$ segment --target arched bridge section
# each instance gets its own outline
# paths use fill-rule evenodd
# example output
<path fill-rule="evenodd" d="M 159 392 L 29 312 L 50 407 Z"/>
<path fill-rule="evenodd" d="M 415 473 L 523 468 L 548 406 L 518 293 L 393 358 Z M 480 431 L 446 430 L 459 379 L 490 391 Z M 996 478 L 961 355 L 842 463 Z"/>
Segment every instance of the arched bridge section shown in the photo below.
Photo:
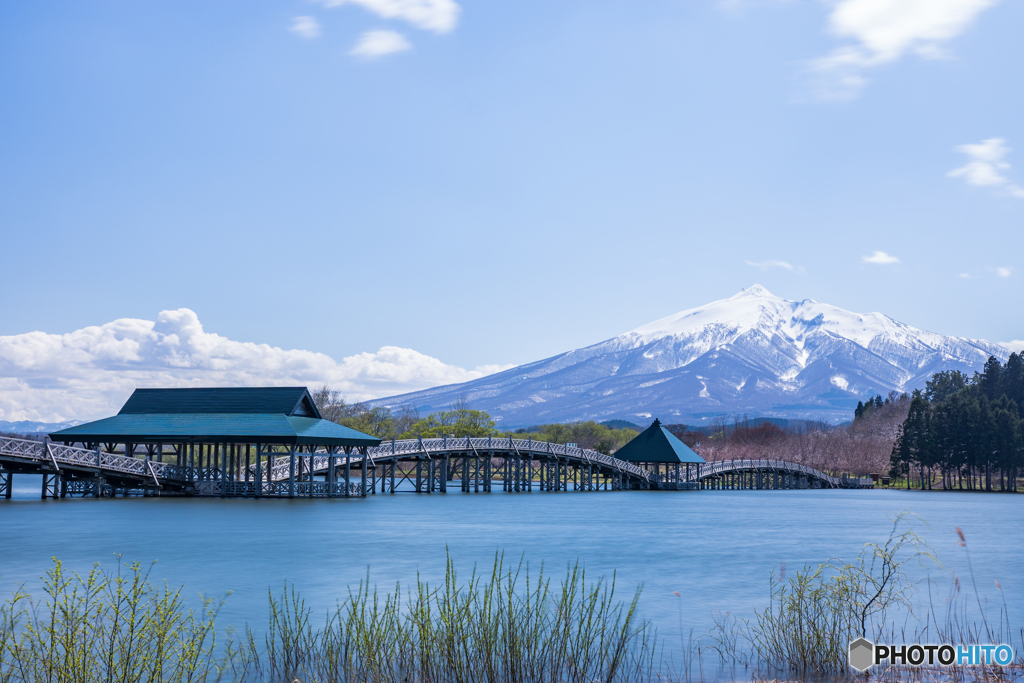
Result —
<path fill-rule="evenodd" d="M 235 497 L 343 497 L 402 492 L 443 493 L 456 484 L 464 492 L 490 492 L 497 486 L 507 492 L 625 490 L 851 488 L 870 488 L 872 480 L 835 477 L 803 465 L 775 460 L 728 460 L 702 464 L 689 470 L 656 474 L 637 465 L 599 452 L 568 445 L 500 437 L 393 440 L 371 448 L 301 450 L 294 447 L 255 447 L 255 464 L 251 463 L 247 447 L 244 465 L 240 453 L 230 467 L 193 467 L 156 461 L 150 457 L 107 452 L 100 446 L 90 449 L 33 440 L 0 437 L 0 495 L 10 496 L 13 473 L 42 474 L 42 498 L 70 495 L 159 494 Z"/>
<path fill-rule="evenodd" d="M 642 489 L 652 488 L 654 475 L 633 463 L 591 450 L 563 444 L 499 437 L 443 437 L 426 439 L 393 440 L 365 449 L 365 453 L 313 453 L 305 465 L 301 462 L 293 464 L 290 457 L 278 458 L 273 466 L 271 478 L 277 482 L 292 481 L 297 474 L 300 480 L 321 477 L 326 485 L 334 481 L 352 482 L 354 472 L 361 476 L 359 487 L 368 485 L 371 492 L 393 493 L 403 491 L 445 493 L 456 481 L 463 492 L 490 492 L 497 483 L 503 490 L 513 492 L 542 491 L 580 491 Z M 367 472 L 370 480 L 365 482 Z"/>
<path fill-rule="evenodd" d="M 702 464 L 697 472 L 682 482 L 691 484 L 692 488 L 723 490 L 746 490 L 848 488 L 871 488 L 874 482 L 869 478 L 837 477 L 805 465 L 780 460 L 760 459 L 732 459 Z"/>

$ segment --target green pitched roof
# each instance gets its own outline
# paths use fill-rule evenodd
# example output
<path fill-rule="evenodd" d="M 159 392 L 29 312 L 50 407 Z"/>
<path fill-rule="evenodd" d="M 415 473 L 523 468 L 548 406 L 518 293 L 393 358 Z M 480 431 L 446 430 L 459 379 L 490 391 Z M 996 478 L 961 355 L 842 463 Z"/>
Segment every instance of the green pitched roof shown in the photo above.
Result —
<path fill-rule="evenodd" d="M 702 463 L 707 462 L 663 427 L 657 418 L 652 425 L 613 454 L 616 458 L 639 463 Z"/>
<path fill-rule="evenodd" d="M 231 414 L 282 414 L 322 418 L 306 387 L 233 387 L 229 388 L 183 388 L 161 389 L 136 389 L 118 414 L 195 414 L 208 413 Z"/>
<path fill-rule="evenodd" d="M 320 418 L 307 389 L 301 388 L 238 389 L 138 389 L 117 415 L 52 433 L 51 438 L 56 441 L 93 442 L 171 443 L 185 441 L 209 443 L 259 443 L 334 446 L 377 446 L 380 439 Z"/>

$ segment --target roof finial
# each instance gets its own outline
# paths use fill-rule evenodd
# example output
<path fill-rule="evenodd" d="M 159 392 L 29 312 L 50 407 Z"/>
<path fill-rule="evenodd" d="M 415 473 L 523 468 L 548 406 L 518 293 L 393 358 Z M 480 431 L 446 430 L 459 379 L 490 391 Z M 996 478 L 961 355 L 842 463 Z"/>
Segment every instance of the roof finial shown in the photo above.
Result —
<path fill-rule="evenodd" d="M 659 419 L 657 418 L 656 417 L 652 425 L 653 426 L 660 426 L 661 424 Z"/>

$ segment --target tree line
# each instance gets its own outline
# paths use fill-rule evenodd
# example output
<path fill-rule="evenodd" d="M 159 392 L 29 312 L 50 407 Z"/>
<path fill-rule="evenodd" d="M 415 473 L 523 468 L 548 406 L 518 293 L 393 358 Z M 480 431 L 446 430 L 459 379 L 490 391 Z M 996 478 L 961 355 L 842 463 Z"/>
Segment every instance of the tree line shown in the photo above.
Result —
<path fill-rule="evenodd" d="M 888 468 L 892 446 L 900 425 L 907 415 L 911 399 L 908 395 L 893 391 L 885 398 L 878 396 L 861 403 L 852 422 L 834 425 L 818 421 L 790 421 L 784 427 L 769 421 L 735 420 L 730 426 L 723 418 L 707 426 L 665 425 L 668 429 L 707 461 L 742 459 L 782 460 L 805 465 L 832 475 L 851 474 L 858 476 L 883 473 Z"/>
<path fill-rule="evenodd" d="M 1024 462 L 1024 423 L 1019 412 L 1024 405 L 1024 355 L 1012 353 L 1005 365 L 990 356 L 982 371 L 970 376 L 956 370 L 937 373 L 928 381 L 924 390 L 914 390 L 908 414 L 899 431 L 891 453 L 890 476 L 906 479 L 908 489 L 912 480 L 924 490 L 939 484 L 943 489 L 1017 491 L 1017 477 Z"/>
<path fill-rule="evenodd" d="M 421 418 L 416 408 L 408 405 L 390 409 L 382 407 L 369 407 L 363 403 L 349 403 L 339 390 L 324 384 L 310 393 L 323 418 L 381 439 L 437 438 L 446 436 L 463 437 L 482 437 L 512 434 L 517 438 L 562 444 L 571 443 L 606 454 L 611 454 L 638 434 L 637 429 L 618 428 L 590 421 L 561 424 L 544 424 L 503 432 L 498 428 L 497 421 L 486 411 L 470 409 L 466 397 L 458 397 L 451 406 Z"/>

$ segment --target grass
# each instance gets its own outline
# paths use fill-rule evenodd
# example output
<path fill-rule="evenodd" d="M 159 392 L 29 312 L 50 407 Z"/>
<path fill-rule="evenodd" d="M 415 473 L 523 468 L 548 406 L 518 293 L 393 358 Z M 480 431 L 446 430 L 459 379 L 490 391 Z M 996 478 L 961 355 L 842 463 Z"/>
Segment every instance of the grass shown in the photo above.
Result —
<path fill-rule="evenodd" d="M 68 573 L 58 560 L 45 578 L 43 603 L 37 604 L 22 590 L 0 608 L 0 682 L 204 682 L 215 681 L 312 683 L 341 682 L 402 682 L 639 681 L 654 678 L 654 632 L 635 615 L 640 589 L 625 603 L 616 598 L 615 580 L 588 581 L 584 569 L 570 566 L 563 580 L 555 585 L 542 571 L 533 576 L 525 563 L 509 564 L 498 554 L 488 575 L 474 573 L 461 583 L 449 557 L 444 584 L 436 588 L 421 580 L 403 594 L 401 587 L 383 595 L 364 580 L 318 624 L 312 608 L 290 587 L 269 599 L 270 621 L 263 636 L 247 629 L 238 640 L 218 639 L 214 623 L 221 603 L 206 601 L 198 613 L 184 608 L 179 590 L 153 586 L 140 564 L 121 565 L 115 574 L 96 568 L 84 577 Z"/>
<path fill-rule="evenodd" d="M 38 604 L 22 589 L 0 607 L 0 683 L 26 682 L 95 683 L 101 681 L 123 683 L 150 681 L 218 681 L 229 657 L 218 655 L 215 621 L 221 604 L 206 599 L 198 612 L 184 607 L 180 589 L 152 586 L 148 572 L 137 563 L 119 566 L 114 574 L 95 568 L 84 577 L 66 572 L 60 560 L 45 575 L 43 591 L 47 599 Z"/>
<path fill-rule="evenodd" d="M 330 610 L 311 607 L 292 586 L 268 595 L 269 619 L 264 631 L 217 629 L 216 620 L 223 601 L 205 599 L 197 610 L 186 608 L 179 589 L 152 585 L 149 569 L 137 563 L 121 564 L 112 573 L 95 567 L 85 576 L 69 573 L 57 559 L 45 577 L 41 602 L 20 590 L 0 606 L 0 683 L 140 683 L 233 681 L 239 683 L 475 683 L 679 681 L 732 680 L 853 680 L 846 663 L 847 643 L 863 635 L 876 642 L 970 644 L 1018 641 L 1017 654 L 1024 652 L 1024 631 L 1012 629 L 1005 600 L 997 615 L 985 613 L 970 569 L 971 594 L 956 580 L 942 608 L 936 608 L 928 581 L 928 609 L 918 617 L 913 613 L 915 583 L 906 570 L 910 562 L 937 563 L 929 548 L 907 527 L 908 515 L 899 515 L 885 543 L 871 544 L 851 563 L 836 559 L 771 576 L 768 605 L 747 620 L 720 614 L 710 635 L 685 639 L 678 664 L 660 657 L 664 646 L 650 625 L 637 617 L 638 588 L 624 601 L 617 597 L 615 578 L 589 580 L 580 565 L 568 567 L 560 582 L 497 554 L 489 571 L 460 578 L 449 556 L 443 583 L 435 587 L 418 577 L 414 584 L 382 593 L 364 579 Z M 881 680 L 1006 681 L 1024 676 L 1024 658 L 1007 667 L 877 667 L 856 678 Z M 959 530 L 961 545 L 968 554 L 967 540 Z M 893 612 L 903 620 L 902 626 L 891 620 Z M 682 598 L 679 629 L 683 633 Z M 718 662 L 703 661 L 710 653 Z"/>
<path fill-rule="evenodd" d="M 867 544 L 857 560 L 848 563 L 834 558 L 820 564 L 806 566 L 786 578 L 784 571 L 770 579 L 769 606 L 754 613 L 753 619 L 742 620 L 728 614 L 718 616 L 709 638 L 722 663 L 743 668 L 752 680 L 876 678 L 880 680 L 1005 681 L 1024 678 L 1024 629 L 1011 628 L 1005 598 L 996 619 L 990 620 L 978 593 L 968 553 L 969 576 L 975 593 L 972 601 L 956 577 L 951 594 L 944 600 L 944 609 L 936 609 L 929 581 L 925 582 L 929 592 L 926 613 L 918 620 L 914 613 L 913 592 L 918 583 L 910 579 L 905 567 L 915 561 L 938 565 L 938 561 L 923 540 L 905 525 L 912 516 L 905 513 L 895 516 L 888 540 L 881 544 Z M 1007 667 L 983 666 L 918 667 L 882 665 L 856 677 L 847 664 L 847 645 L 862 636 L 876 643 L 906 644 L 921 643 L 953 644 L 1016 643 L 1017 660 Z M 904 619 L 902 626 L 889 619 L 892 610 Z M 966 538 L 957 528 L 961 546 L 968 552 Z"/>

